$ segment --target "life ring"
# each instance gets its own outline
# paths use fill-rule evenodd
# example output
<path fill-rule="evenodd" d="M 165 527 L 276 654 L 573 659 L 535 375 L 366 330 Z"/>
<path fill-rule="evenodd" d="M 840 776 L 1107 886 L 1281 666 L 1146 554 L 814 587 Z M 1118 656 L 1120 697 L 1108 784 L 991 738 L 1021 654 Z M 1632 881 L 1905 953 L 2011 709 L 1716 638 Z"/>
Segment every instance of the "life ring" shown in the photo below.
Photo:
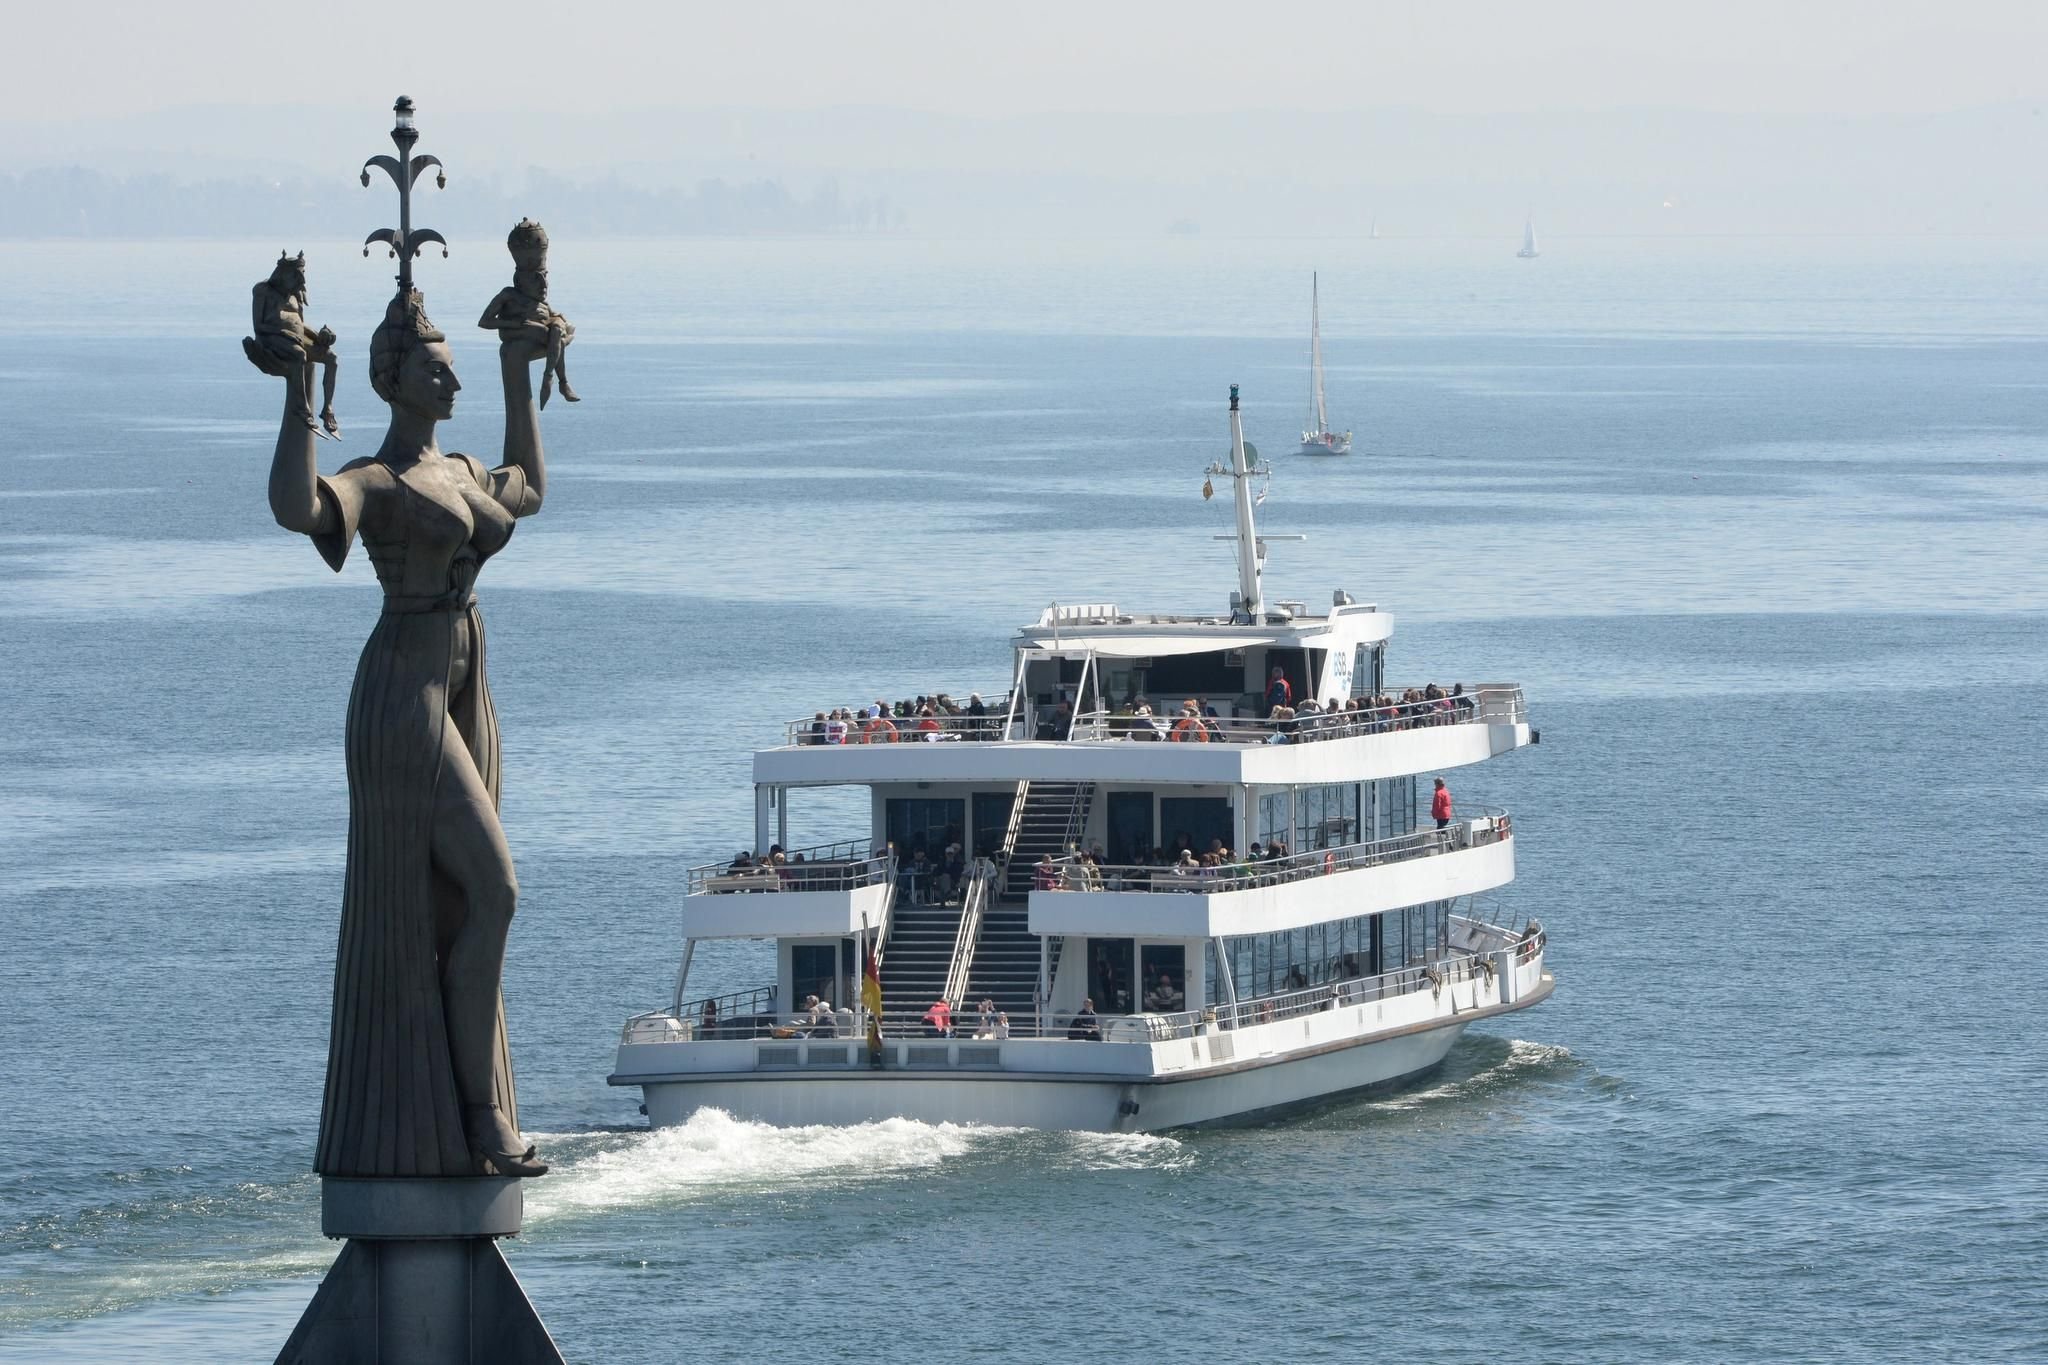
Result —
<path fill-rule="evenodd" d="M 1172 738 L 1178 742 L 1208 742 L 1210 737 L 1198 717 L 1184 716 L 1173 728 Z"/>
<path fill-rule="evenodd" d="M 1323 861 L 1323 869 L 1325 874 L 1333 873 L 1336 869 L 1336 860 L 1333 851 L 1325 853 Z"/>

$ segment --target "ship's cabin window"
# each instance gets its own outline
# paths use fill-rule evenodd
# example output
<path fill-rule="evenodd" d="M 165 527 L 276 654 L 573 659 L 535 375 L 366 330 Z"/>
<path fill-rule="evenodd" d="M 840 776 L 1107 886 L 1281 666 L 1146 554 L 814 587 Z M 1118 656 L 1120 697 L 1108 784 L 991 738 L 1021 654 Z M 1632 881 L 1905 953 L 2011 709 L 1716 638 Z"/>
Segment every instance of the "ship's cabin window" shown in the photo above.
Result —
<path fill-rule="evenodd" d="M 834 943 L 798 943 L 791 946 L 791 997 L 788 1008 L 792 1011 L 802 1009 L 807 996 L 815 995 L 822 1001 L 838 1006 L 850 1005 L 849 993 L 841 990 L 841 944 Z"/>
<path fill-rule="evenodd" d="M 1232 981 L 1239 999 L 1258 998 L 1360 977 L 1368 977 L 1433 961 L 1447 951 L 1450 901 L 1438 901 L 1368 916 L 1362 916 L 1271 934 L 1236 937 L 1226 940 Z M 1220 998 L 1212 960 L 1207 964 L 1210 977 L 1210 999 Z"/>
<path fill-rule="evenodd" d="M 961 799 L 891 798 L 886 802 L 885 819 L 886 838 L 896 847 L 900 868 L 910 863 L 918 851 L 923 851 L 930 862 L 942 861 L 946 847 L 961 840 L 967 804 Z"/>
<path fill-rule="evenodd" d="M 1153 1013 L 1167 1013 L 1178 1012 L 1186 1008 L 1185 948 L 1179 944 L 1147 944 L 1142 947 L 1140 954 L 1144 1010 Z"/>
<path fill-rule="evenodd" d="M 1164 849 L 1170 858 L 1176 857 L 1182 848 L 1191 849 L 1198 858 L 1219 842 L 1226 849 L 1235 847 L 1234 819 L 1229 800 L 1221 797 L 1162 797 L 1159 802 L 1159 827 Z"/>
<path fill-rule="evenodd" d="M 1380 644 L 1361 644 L 1356 647 L 1349 683 L 1349 696 L 1356 698 L 1376 696 L 1383 691 L 1384 646 Z"/>
<path fill-rule="evenodd" d="M 1134 941 L 1130 939 L 1089 939 L 1088 995 L 1095 1003 L 1098 1012 L 1108 1014 L 1133 1013 Z"/>
<path fill-rule="evenodd" d="M 1244 650 L 1234 650 L 1165 656 L 1147 660 L 1129 670 L 1127 692 L 1111 694 L 1118 705 L 1132 696 L 1145 696 L 1156 714 L 1170 714 L 1187 700 L 1196 700 L 1226 717 L 1242 714 L 1257 700 L 1252 694 Z"/>

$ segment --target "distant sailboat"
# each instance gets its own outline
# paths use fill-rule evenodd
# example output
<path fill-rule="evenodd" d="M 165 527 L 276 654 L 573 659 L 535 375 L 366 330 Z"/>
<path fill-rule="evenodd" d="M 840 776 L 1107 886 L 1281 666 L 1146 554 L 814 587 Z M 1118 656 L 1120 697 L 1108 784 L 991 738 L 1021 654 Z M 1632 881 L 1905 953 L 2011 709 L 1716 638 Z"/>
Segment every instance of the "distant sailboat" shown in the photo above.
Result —
<path fill-rule="evenodd" d="M 1319 316 L 1319 278 L 1312 273 L 1311 389 L 1311 413 L 1312 429 L 1303 433 L 1301 453 L 1309 455 L 1348 455 L 1351 451 L 1351 431 L 1332 432 L 1328 425 L 1324 388 L 1324 369 L 1320 341 Z"/>
<path fill-rule="evenodd" d="M 1533 214 L 1525 219 L 1525 228 L 1521 246 L 1517 254 L 1518 258 L 1529 259 L 1535 258 L 1540 254 L 1533 224 Z"/>
<path fill-rule="evenodd" d="M 1370 240 L 1378 240 L 1380 235 L 1378 230 L 1376 216 L 1370 222 L 1368 236 Z"/>

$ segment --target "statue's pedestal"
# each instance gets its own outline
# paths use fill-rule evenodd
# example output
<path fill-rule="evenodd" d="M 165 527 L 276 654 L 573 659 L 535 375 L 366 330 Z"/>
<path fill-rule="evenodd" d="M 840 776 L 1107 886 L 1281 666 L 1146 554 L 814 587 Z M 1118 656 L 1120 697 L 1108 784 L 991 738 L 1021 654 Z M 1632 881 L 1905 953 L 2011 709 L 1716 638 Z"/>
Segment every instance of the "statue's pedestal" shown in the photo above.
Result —
<path fill-rule="evenodd" d="M 493 1240 L 518 1234 L 523 1205 L 519 1180 L 487 1177 L 365 1179 L 323 1178 L 322 1231 L 328 1237 L 348 1240 L 277 1359 L 277 1365 L 440 1365 L 503 1362 L 507 1365 L 562 1365 L 562 1357 Z"/>

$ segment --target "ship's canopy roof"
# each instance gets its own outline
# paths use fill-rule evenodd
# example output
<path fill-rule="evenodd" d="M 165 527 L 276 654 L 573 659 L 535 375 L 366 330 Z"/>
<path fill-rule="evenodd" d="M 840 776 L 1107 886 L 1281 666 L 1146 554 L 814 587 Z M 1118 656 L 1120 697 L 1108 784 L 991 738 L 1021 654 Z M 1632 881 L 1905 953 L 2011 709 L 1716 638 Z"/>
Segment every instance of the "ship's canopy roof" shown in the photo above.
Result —
<path fill-rule="evenodd" d="M 1039 621 L 1019 632 L 1012 642 L 1017 649 L 1094 654 L 1118 658 L 1145 658 L 1272 646 L 1324 648 L 1343 642 L 1369 642 L 1386 638 L 1392 631 L 1392 617 L 1368 605 L 1346 605 L 1325 616 L 1275 612 L 1259 623 L 1219 616 L 1124 613 L 1112 605 L 1065 606 L 1048 608 Z"/>

